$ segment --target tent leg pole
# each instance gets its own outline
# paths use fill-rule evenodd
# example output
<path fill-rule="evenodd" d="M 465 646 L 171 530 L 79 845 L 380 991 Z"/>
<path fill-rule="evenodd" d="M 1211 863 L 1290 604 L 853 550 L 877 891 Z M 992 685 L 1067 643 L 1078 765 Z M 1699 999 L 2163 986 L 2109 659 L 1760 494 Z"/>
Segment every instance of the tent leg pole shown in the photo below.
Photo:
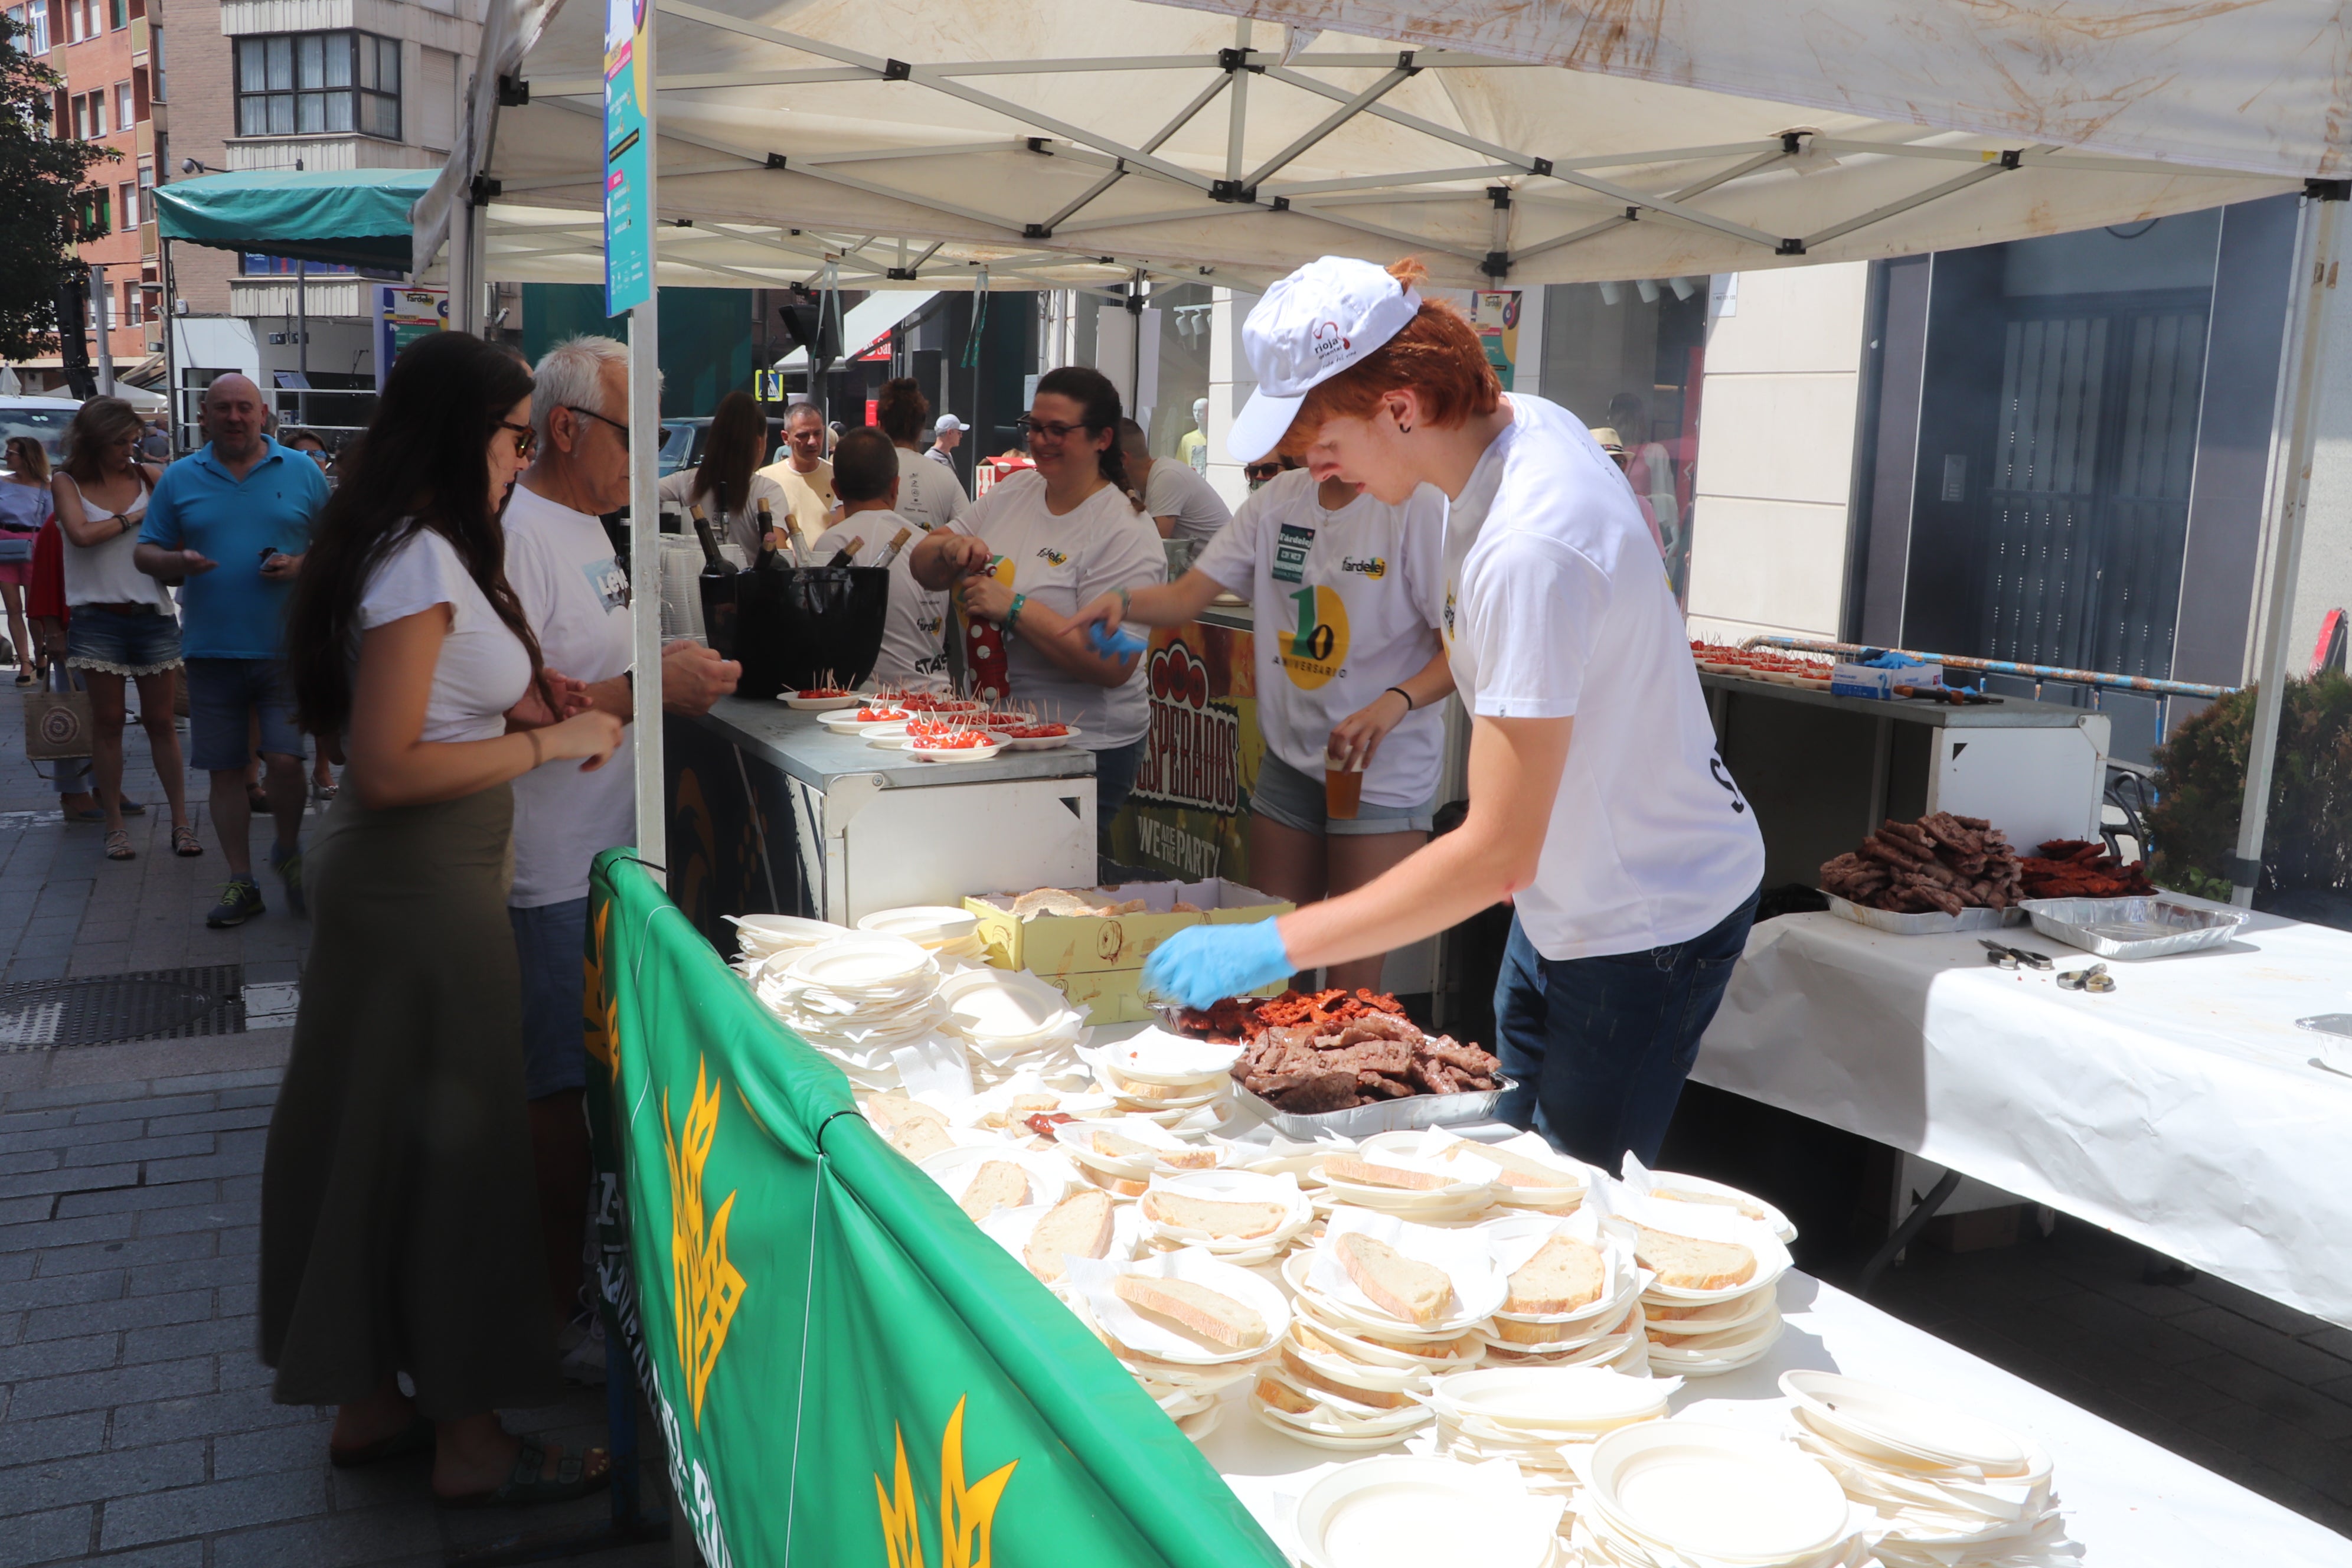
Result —
<path fill-rule="evenodd" d="M 2275 762 L 2287 652 L 2307 507 L 2320 363 L 2335 296 L 2343 202 L 2306 197 L 2304 229 L 2292 295 L 2298 318 L 2298 335 L 2284 346 L 2293 358 L 2288 396 L 2282 398 L 2276 416 L 2287 422 L 2283 462 L 2273 489 L 2272 572 L 2263 625 L 2255 710 L 2237 847 L 2231 873 L 2232 904 L 2250 909 L 2261 873 L 2263 847 Z"/>
<path fill-rule="evenodd" d="M 656 288 L 654 299 L 631 309 L 628 359 L 631 440 L 630 567 L 634 646 L 633 722 L 635 814 L 638 854 L 657 884 L 667 887 L 667 830 L 661 703 L 661 601 L 657 456 L 661 434 Z"/>

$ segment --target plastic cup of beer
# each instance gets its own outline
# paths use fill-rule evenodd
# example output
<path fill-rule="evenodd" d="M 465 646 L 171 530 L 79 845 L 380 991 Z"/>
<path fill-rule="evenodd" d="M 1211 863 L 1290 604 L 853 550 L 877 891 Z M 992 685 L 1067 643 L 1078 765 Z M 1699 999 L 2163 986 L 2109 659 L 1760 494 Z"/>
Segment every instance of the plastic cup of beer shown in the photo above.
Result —
<path fill-rule="evenodd" d="M 1359 815 L 1363 780 L 1362 763 L 1360 756 L 1352 763 L 1327 752 L 1325 777 L 1328 817 L 1350 821 Z"/>

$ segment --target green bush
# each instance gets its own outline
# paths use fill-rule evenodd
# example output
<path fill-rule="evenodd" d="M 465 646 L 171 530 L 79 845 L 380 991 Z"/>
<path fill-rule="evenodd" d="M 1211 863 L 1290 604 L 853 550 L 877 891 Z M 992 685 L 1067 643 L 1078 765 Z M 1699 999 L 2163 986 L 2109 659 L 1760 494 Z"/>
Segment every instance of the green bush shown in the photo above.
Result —
<path fill-rule="evenodd" d="M 2278 752 L 2263 850 L 2263 889 L 2352 890 L 2352 679 L 2333 669 L 2309 679 L 2289 679 L 2283 698 Z M 2219 700 L 2181 725 L 2156 752 L 2158 802 L 2147 823 L 2157 852 L 2154 876 L 2162 884 L 2194 894 L 2227 898 L 2239 829 L 2256 692 L 2251 686 Z"/>

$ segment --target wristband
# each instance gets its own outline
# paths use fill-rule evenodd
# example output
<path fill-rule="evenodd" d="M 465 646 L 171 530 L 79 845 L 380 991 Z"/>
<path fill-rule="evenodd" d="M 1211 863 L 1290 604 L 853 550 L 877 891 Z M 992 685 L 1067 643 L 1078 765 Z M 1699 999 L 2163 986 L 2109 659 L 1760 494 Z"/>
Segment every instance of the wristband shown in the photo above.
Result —
<path fill-rule="evenodd" d="M 1386 691 L 1392 691 L 1403 698 L 1406 702 L 1409 713 L 1415 710 L 1417 706 L 1409 692 L 1401 687 L 1393 685 L 1386 689 Z"/>
<path fill-rule="evenodd" d="M 1010 603 L 1003 623 L 1005 629 L 1012 630 L 1016 627 L 1018 618 L 1025 605 L 1025 595 L 1016 593 Z"/>
<path fill-rule="evenodd" d="M 536 769 L 543 762 L 541 743 L 536 728 L 523 731 L 532 752 L 532 768 Z"/>
<path fill-rule="evenodd" d="M 1117 590 L 1123 618 L 1131 614 L 1131 592 L 1129 587 L 1123 586 Z"/>

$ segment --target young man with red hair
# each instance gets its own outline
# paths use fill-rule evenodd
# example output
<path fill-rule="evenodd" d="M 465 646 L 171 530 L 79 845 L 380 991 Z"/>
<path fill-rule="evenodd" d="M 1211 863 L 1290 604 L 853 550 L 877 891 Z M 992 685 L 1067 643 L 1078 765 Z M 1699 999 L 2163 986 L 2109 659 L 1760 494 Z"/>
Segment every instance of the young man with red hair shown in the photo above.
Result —
<path fill-rule="evenodd" d="M 1696 1052 L 1745 942 L 1765 859 L 1752 813 L 1720 760 L 1678 612 L 1630 489 L 1579 418 L 1542 399 L 1505 395 L 1460 312 L 1418 295 L 1422 268 L 1325 257 L 1277 283 L 1249 315 L 1242 336 L 1259 384 L 1228 439 L 1233 457 L 1246 463 L 1276 447 L 1301 459 L 1318 479 L 1338 476 L 1395 505 L 1426 481 L 1448 497 L 1442 638 L 1472 722 L 1466 820 L 1364 888 L 1257 925 L 1194 927 L 1160 946 L 1147 964 L 1145 984 L 1192 1005 L 1433 935 L 1503 899 L 1516 905 L 1496 1001 L 1499 1056 L 1517 1084 L 1503 1112 L 1577 1157 L 1615 1171 L 1627 1150 L 1654 1162 Z"/>

